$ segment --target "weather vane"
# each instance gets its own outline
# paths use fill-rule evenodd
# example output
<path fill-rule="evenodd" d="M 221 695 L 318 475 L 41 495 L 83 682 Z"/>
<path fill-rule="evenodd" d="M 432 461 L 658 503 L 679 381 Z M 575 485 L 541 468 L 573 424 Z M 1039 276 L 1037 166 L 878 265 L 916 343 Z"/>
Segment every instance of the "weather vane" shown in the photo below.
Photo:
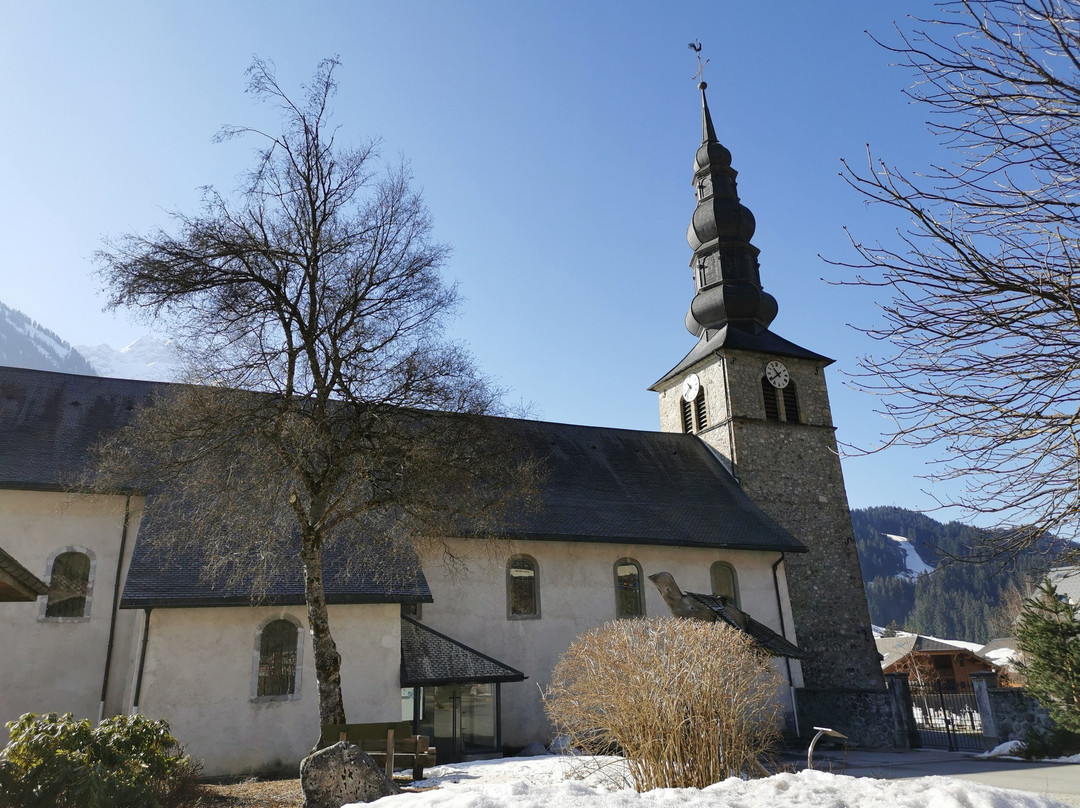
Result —
<path fill-rule="evenodd" d="M 703 72 L 705 67 L 708 63 L 709 59 L 702 60 L 700 53 L 703 47 L 699 41 L 696 38 L 694 41 L 688 44 L 689 49 L 696 53 L 698 64 L 698 70 L 694 76 L 699 82 L 703 81 Z"/>

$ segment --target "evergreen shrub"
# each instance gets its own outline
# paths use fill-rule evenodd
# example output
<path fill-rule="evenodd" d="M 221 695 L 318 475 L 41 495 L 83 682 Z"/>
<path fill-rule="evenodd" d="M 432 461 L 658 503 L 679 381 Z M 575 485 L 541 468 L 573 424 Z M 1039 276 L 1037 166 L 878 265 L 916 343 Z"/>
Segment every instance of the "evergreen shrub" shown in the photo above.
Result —
<path fill-rule="evenodd" d="M 1045 581 L 1031 598 L 1027 599 L 1016 628 L 1017 646 L 1025 654 L 1025 660 L 1017 666 L 1024 679 L 1026 690 L 1045 707 L 1058 730 L 1080 736 L 1080 618 L 1077 614 L 1076 606 L 1060 595 L 1051 581 Z"/>
<path fill-rule="evenodd" d="M 0 807 L 5 808 L 153 808 L 164 803 L 168 797 L 194 780 L 198 770 L 183 753 L 166 722 L 137 715 L 120 715 L 95 724 L 88 720 L 53 713 L 43 715 L 27 714 L 7 725 L 11 738 L 0 754 Z"/>

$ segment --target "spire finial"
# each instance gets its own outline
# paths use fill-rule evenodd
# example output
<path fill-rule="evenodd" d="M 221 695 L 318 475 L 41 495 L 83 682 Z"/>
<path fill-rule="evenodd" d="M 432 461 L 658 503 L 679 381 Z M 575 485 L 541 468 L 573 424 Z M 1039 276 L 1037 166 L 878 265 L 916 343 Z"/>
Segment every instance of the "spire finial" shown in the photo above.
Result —
<path fill-rule="evenodd" d="M 699 89 L 704 89 L 703 70 L 708 63 L 709 59 L 702 60 L 700 53 L 703 46 L 696 38 L 694 41 L 688 44 L 689 49 L 694 51 L 697 55 L 698 69 L 693 77 L 700 82 Z"/>

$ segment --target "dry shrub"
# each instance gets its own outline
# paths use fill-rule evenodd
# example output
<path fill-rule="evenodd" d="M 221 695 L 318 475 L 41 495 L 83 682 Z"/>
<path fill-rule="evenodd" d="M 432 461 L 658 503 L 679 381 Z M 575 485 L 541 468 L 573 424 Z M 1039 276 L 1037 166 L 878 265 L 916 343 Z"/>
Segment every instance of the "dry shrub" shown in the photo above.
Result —
<path fill-rule="evenodd" d="M 782 681 L 764 653 L 748 636 L 726 625 L 669 618 L 613 621 L 579 637 L 567 650 L 553 672 L 551 685 L 545 696 L 545 707 L 558 735 L 564 735 L 571 744 L 593 754 L 619 753 L 626 756 L 635 787 L 639 792 L 662 787 L 704 787 L 732 776 L 757 776 L 762 770 L 758 761 L 779 739 L 781 707 L 777 697 Z"/>

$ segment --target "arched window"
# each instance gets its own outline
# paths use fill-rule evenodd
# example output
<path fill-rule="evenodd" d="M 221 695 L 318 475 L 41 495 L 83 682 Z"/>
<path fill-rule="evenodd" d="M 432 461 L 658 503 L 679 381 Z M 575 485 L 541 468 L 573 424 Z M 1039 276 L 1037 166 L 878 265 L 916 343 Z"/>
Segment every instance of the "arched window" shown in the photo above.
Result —
<path fill-rule="evenodd" d="M 265 621 L 257 630 L 255 645 L 255 668 L 253 672 L 253 699 L 264 700 L 285 700 L 299 698 L 300 690 L 301 633 L 299 621 L 289 615 Z"/>
<path fill-rule="evenodd" d="M 712 592 L 713 596 L 729 598 L 736 606 L 741 608 L 736 573 L 734 567 L 724 562 L 716 562 L 711 565 L 710 576 Z"/>
<path fill-rule="evenodd" d="M 778 391 L 768 380 L 765 376 L 761 376 L 761 386 L 766 420 L 773 421 L 781 421 L 778 399 Z"/>
<path fill-rule="evenodd" d="M 761 379 L 761 385 L 766 419 L 772 421 L 784 421 L 794 423 L 800 423 L 800 418 L 795 381 L 789 380 L 785 387 L 778 389 L 771 384 L 764 375 Z"/>
<path fill-rule="evenodd" d="M 517 555 L 511 558 L 507 565 L 507 611 L 508 619 L 532 619 L 540 617 L 540 601 L 537 562 L 531 556 Z"/>
<path fill-rule="evenodd" d="M 77 547 L 67 547 L 58 551 L 48 562 L 46 574 L 49 584 L 49 593 L 44 598 L 44 607 L 40 615 L 41 619 L 61 621 L 81 621 L 89 619 L 90 613 L 92 588 L 96 563 L 88 549 Z"/>
<path fill-rule="evenodd" d="M 782 389 L 781 403 L 784 410 L 784 420 L 797 423 L 800 419 L 795 381 L 789 381 L 788 385 Z"/>
<path fill-rule="evenodd" d="M 614 565 L 615 592 L 616 602 L 616 618 L 628 618 L 641 617 L 645 615 L 645 607 L 643 593 L 641 585 L 642 577 L 641 566 L 632 558 L 621 558 Z"/>
<path fill-rule="evenodd" d="M 707 410 L 705 396 L 705 390 L 702 385 L 692 403 L 682 398 L 681 403 L 682 426 L 685 433 L 697 433 L 708 427 Z"/>

